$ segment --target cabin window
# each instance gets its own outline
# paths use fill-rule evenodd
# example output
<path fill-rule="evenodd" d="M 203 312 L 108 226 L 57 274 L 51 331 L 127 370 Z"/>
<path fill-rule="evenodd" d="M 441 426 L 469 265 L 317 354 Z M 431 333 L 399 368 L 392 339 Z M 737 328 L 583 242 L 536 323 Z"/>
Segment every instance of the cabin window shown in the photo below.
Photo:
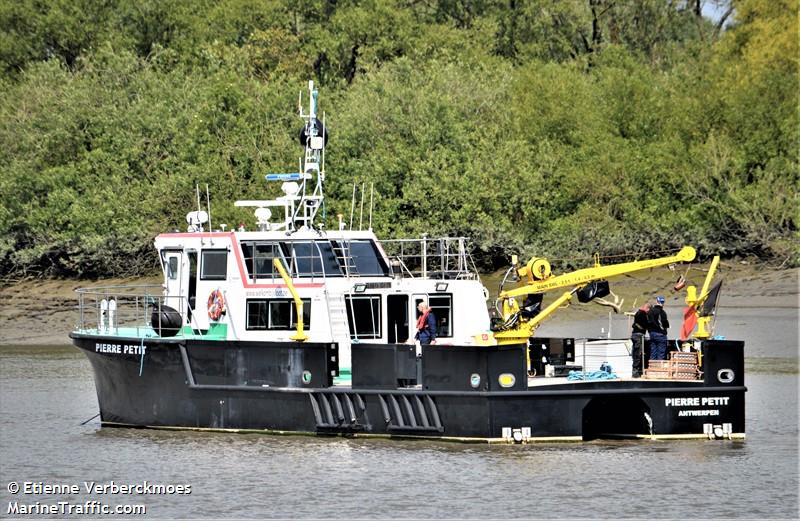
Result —
<path fill-rule="evenodd" d="M 274 266 L 273 259 L 276 258 L 283 260 L 283 256 L 278 242 L 242 242 L 241 244 L 246 268 L 251 279 L 255 280 L 259 278 L 279 278 L 280 274 Z"/>
<path fill-rule="evenodd" d="M 297 322 L 296 306 L 293 299 L 256 299 L 247 301 L 247 315 L 246 330 L 291 330 L 296 328 Z M 310 327 L 311 315 L 311 299 L 303 299 L 303 328 L 307 331 Z"/>
<path fill-rule="evenodd" d="M 186 250 L 189 268 L 189 281 L 188 304 L 189 307 L 188 314 L 189 319 L 191 319 L 192 313 L 196 306 L 197 282 L 197 252 L 194 250 Z"/>
<path fill-rule="evenodd" d="M 177 280 L 178 276 L 178 260 L 179 260 L 177 256 L 173 256 L 168 258 L 167 270 L 168 274 L 168 280 Z"/>
<path fill-rule="evenodd" d="M 351 338 L 354 339 L 376 339 L 381 337 L 381 297 L 378 295 L 353 295 L 351 296 L 345 296 L 346 309 Z"/>
<path fill-rule="evenodd" d="M 334 246 L 339 254 L 344 268 L 349 265 L 349 270 L 351 275 L 369 276 L 386 276 L 390 275 L 389 269 L 378 250 L 373 241 L 369 240 L 343 240 L 334 242 Z"/>
<path fill-rule="evenodd" d="M 201 269 L 200 280 L 225 280 L 227 277 L 227 250 L 203 250 L 201 255 Z"/>
<path fill-rule="evenodd" d="M 437 337 L 453 337 L 452 320 L 452 294 L 431 294 L 429 297 L 429 305 L 437 320 Z"/>
<path fill-rule="evenodd" d="M 317 276 L 336 277 L 343 276 L 336 256 L 329 241 L 294 241 L 285 243 L 287 250 L 287 255 L 291 260 L 291 272 L 293 276 L 304 277 L 313 277 Z"/>

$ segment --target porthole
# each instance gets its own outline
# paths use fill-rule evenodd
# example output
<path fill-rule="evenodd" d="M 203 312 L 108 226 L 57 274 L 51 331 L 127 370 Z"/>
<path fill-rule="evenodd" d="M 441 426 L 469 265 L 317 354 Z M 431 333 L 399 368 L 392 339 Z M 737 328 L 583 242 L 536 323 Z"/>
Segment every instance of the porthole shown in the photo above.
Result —
<path fill-rule="evenodd" d="M 480 384 L 481 380 L 480 374 L 474 373 L 470 375 L 470 384 L 472 388 L 478 388 Z"/>
<path fill-rule="evenodd" d="M 725 369 L 720 369 L 717 373 L 717 378 L 719 382 L 724 383 L 730 383 L 735 379 L 735 374 L 733 370 L 728 368 L 723 368 Z"/>

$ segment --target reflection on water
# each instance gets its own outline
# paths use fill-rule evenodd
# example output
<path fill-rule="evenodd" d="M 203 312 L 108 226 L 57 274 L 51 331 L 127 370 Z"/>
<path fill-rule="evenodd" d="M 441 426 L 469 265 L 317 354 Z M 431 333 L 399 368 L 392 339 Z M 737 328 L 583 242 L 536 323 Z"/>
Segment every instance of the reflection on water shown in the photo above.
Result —
<path fill-rule="evenodd" d="M 797 380 L 795 359 L 748 360 L 747 441 L 697 441 L 595 442 L 525 446 L 466 445 L 437 442 L 303 437 L 100 428 L 96 419 L 81 427 L 80 423 L 98 412 L 90 365 L 78 351 L 69 347 L 0 347 L 0 486 L 0 509 L 5 512 L 9 496 L 4 487 L 10 480 L 67 483 L 97 482 L 191 484 L 190 496 L 138 496 L 133 502 L 145 503 L 152 517 L 307 517 L 322 518 L 429 517 L 513 518 L 518 517 L 663 518 L 797 517 L 798 513 Z M 99 497 L 108 503 L 123 503 L 125 498 Z M 65 499 L 41 496 L 30 500 Z M 77 500 L 90 499 L 83 491 Z"/>

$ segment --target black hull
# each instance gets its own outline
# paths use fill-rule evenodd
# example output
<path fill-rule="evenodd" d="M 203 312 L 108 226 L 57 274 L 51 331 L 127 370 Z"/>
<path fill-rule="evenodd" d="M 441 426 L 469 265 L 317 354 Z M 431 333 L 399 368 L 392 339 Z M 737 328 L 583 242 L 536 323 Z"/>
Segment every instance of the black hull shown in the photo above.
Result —
<path fill-rule="evenodd" d="M 742 342 L 711 342 L 704 346 L 706 370 L 705 381 L 632 380 L 566 383 L 519 388 L 442 389 L 443 384 L 403 389 L 331 386 L 336 370 L 336 345 L 324 344 L 286 344 L 153 338 L 144 340 L 74 334 L 73 341 L 84 352 L 93 366 L 102 424 L 142 427 L 232 430 L 307 433 L 333 435 L 411 436 L 442 439 L 508 441 L 517 429 L 517 440 L 580 440 L 614 437 L 669 438 L 744 437 L 745 427 L 745 393 Z M 734 379 L 725 382 L 718 380 L 718 368 L 733 369 Z M 441 368 L 428 367 L 425 371 L 428 378 L 441 373 Z M 429 364 L 435 364 L 437 357 L 432 353 Z M 493 364 L 491 359 L 484 370 L 491 371 Z M 495 380 L 489 372 L 486 381 Z"/>

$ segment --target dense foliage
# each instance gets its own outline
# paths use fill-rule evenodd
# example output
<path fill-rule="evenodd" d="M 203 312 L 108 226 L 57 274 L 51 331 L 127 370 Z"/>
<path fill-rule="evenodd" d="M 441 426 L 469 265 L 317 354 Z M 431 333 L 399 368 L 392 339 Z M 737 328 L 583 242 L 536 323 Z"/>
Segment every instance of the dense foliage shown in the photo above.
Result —
<path fill-rule="evenodd" d="M 264 173 L 290 170 L 298 159 L 296 102 L 309 77 L 318 81 L 331 138 L 327 153 L 328 227 L 339 211 L 349 217 L 353 182 L 375 187 L 374 227 L 381 237 L 464 233 L 473 237 L 480 261 L 487 268 L 511 252 L 571 258 L 592 254 L 638 253 L 694 244 L 705 254 L 748 254 L 798 265 L 798 4 L 793 0 L 716 0 L 712 20 L 701 15 L 702 1 L 404 0 L 220 0 L 22 0 L 0 4 L 0 275 L 98 276 L 139 274 L 153 269 L 152 236 L 162 230 L 186 227 L 182 217 L 196 205 L 194 186 L 210 187 L 213 221 L 230 225 L 253 221 L 250 212 L 232 207 L 233 199 L 276 196 Z"/>

